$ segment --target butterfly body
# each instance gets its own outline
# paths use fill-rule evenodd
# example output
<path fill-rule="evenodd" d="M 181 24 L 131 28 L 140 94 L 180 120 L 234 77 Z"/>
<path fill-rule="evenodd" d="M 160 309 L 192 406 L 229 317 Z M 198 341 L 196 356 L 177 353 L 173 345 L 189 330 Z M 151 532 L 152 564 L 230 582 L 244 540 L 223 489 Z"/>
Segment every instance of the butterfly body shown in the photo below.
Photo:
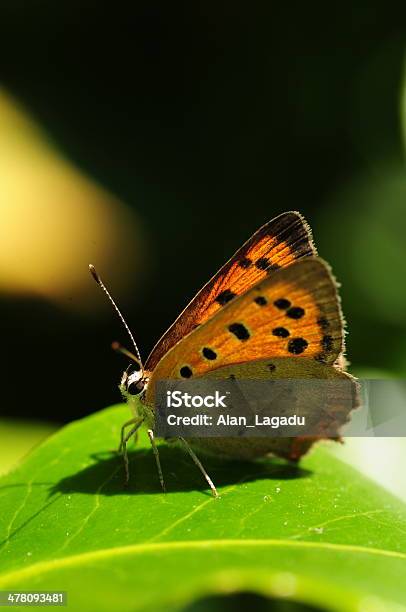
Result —
<path fill-rule="evenodd" d="M 189 440 L 193 446 L 231 458 L 252 459 L 270 454 L 297 461 L 323 433 L 328 424 L 329 438 L 339 438 L 341 426 L 348 420 L 348 412 L 357 404 L 355 383 L 351 376 L 343 371 L 344 325 L 335 281 L 327 264 L 317 256 L 309 226 L 298 212 L 289 212 L 278 216 L 257 231 L 198 293 L 159 341 L 146 361 L 145 367 L 123 375 L 120 388 L 133 407 L 135 421 L 146 420 L 152 433 L 154 422 L 155 383 L 164 379 L 185 379 L 205 377 L 217 379 L 310 379 L 343 380 L 348 382 L 343 392 L 326 398 L 325 415 L 319 421 L 320 435 L 313 438 L 210 438 Z M 311 400 L 301 397 L 296 400 L 304 405 L 311 416 Z M 191 455 L 202 469 L 200 462 L 188 447 Z"/>

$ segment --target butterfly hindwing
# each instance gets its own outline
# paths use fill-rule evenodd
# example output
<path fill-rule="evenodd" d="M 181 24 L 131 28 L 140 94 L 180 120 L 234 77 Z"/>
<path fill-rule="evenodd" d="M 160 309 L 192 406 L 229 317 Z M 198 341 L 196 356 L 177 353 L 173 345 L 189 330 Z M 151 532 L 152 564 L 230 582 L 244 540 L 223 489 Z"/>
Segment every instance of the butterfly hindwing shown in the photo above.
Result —
<path fill-rule="evenodd" d="M 253 459 L 270 453 L 291 460 L 298 460 L 317 439 L 324 437 L 323 432 L 327 431 L 330 438 L 338 438 L 342 426 L 348 422 L 351 411 L 359 405 L 359 393 L 357 383 L 352 376 L 335 368 L 313 360 L 288 358 L 272 358 L 223 367 L 205 374 L 204 378 L 220 380 L 234 379 L 237 386 L 241 380 L 274 381 L 288 380 L 298 382 L 298 392 L 289 397 L 289 413 L 305 416 L 307 425 L 315 432 L 314 436 L 290 438 L 267 437 L 245 438 L 245 444 L 239 437 L 231 438 L 216 437 L 193 439 L 193 444 L 201 449 L 232 458 Z M 299 383 L 303 381 L 313 380 L 312 385 Z M 272 402 L 272 392 L 270 396 Z"/>
<path fill-rule="evenodd" d="M 154 370 L 146 398 L 153 394 L 154 381 L 167 378 L 190 378 L 230 365 L 254 361 L 259 359 L 293 357 L 310 359 L 327 364 L 334 364 L 343 349 L 343 322 L 335 284 L 327 265 L 318 257 L 308 257 L 277 271 L 228 304 L 202 325 L 179 342 L 162 358 Z"/>
<path fill-rule="evenodd" d="M 180 340 L 195 328 L 201 325 L 229 303 L 275 271 L 290 265 L 296 260 L 317 254 L 312 241 L 310 228 L 302 216 L 297 212 L 288 212 L 280 215 L 263 226 L 251 237 L 200 291 L 167 331 L 154 348 L 146 363 L 146 369 L 152 370 L 163 356 Z"/>

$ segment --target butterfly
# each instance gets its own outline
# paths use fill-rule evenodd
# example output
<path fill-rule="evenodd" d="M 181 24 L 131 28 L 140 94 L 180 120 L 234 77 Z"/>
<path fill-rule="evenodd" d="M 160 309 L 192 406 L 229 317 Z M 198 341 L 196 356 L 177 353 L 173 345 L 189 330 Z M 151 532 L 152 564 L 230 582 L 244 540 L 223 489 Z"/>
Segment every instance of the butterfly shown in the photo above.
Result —
<path fill-rule="evenodd" d="M 345 370 L 344 347 L 344 323 L 336 283 L 326 262 L 318 257 L 309 226 L 300 213 L 292 211 L 281 214 L 261 227 L 201 289 L 156 344 L 144 365 L 134 338 L 120 311 L 93 266 L 88 266 L 94 278 L 107 295 L 125 327 L 135 349 L 134 354 L 115 342 L 114 348 L 133 360 L 121 378 L 120 390 L 132 407 L 133 417 L 122 426 L 119 451 L 124 455 L 127 483 L 129 478 L 127 443 L 145 421 L 147 426 L 161 485 L 165 492 L 163 473 L 153 432 L 154 416 L 155 382 L 165 379 L 216 378 L 281 379 L 290 378 L 340 380 L 350 381 L 350 400 L 339 395 L 326 398 L 325 423 L 320 423 L 320 436 L 288 438 L 220 438 L 190 439 L 190 444 L 183 438 L 179 438 L 208 483 L 214 495 L 218 495 L 216 488 L 194 451 L 198 448 L 230 458 L 251 460 L 273 454 L 297 462 L 322 435 L 324 424 L 333 424 L 334 435 L 328 434 L 331 439 L 339 439 L 341 426 L 347 421 L 350 410 L 357 405 L 356 382 Z"/>

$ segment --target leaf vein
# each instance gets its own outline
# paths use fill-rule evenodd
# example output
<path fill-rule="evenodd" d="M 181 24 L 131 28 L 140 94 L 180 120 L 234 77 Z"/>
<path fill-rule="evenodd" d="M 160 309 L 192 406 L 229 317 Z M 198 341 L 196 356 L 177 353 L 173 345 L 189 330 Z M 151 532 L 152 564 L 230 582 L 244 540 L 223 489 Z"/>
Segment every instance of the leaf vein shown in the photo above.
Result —
<path fill-rule="evenodd" d="M 329 550 L 336 552 L 347 552 L 373 555 L 406 560 L 406 553 L 398 551 L 363 546 L 323 542 L 298 541 L 278 539 L 248 539 L 242 540 L 234 539 L 217 539 L 215 540 L 196 540 L 133 544 L 115 548 L 101 549 L 60 558 L 37 562 L 29 566 L 0 575 L 0 586 L 4 587 L 13 581 L 18 580 L 51 571 L 82 564 L 124 555 L 161 552 L 174 550 L 199 549 L 206 549 L 265 547 L 308 548 L 308 549 Z"/>

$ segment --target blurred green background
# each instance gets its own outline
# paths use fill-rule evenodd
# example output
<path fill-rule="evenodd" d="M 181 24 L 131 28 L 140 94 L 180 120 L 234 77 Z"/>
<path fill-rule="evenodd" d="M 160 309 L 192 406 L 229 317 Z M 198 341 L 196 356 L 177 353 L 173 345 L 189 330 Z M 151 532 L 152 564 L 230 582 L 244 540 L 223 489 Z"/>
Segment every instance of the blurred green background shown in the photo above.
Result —
<path fill-rule="evenodd" d="M 406 4 L 372 1 L 329 3 L 221 2 L 124 2 L 5 0 L 0 5 L 0 312 L 2 347 L 2 415 L 8 418 L 66 422 L 118 401 L 117 383 L 125 362 L 110 350 L 111 340 L 128 341 L 109 306 L 88 275 L 87 265 L 94 262 L 127 317 L 144 357 L 195 292 L 260 225 L 284 210 L 300 210 L 311 224 L 320 255 L 329 261 L 339 281 L 348 328 L 347 353 L 355 373 L 401 376 L 406 372 L 406 287 L 403 268 L 406 255 L 406 193 L 401 114 L 404 45 L 406 38 Z"/>

